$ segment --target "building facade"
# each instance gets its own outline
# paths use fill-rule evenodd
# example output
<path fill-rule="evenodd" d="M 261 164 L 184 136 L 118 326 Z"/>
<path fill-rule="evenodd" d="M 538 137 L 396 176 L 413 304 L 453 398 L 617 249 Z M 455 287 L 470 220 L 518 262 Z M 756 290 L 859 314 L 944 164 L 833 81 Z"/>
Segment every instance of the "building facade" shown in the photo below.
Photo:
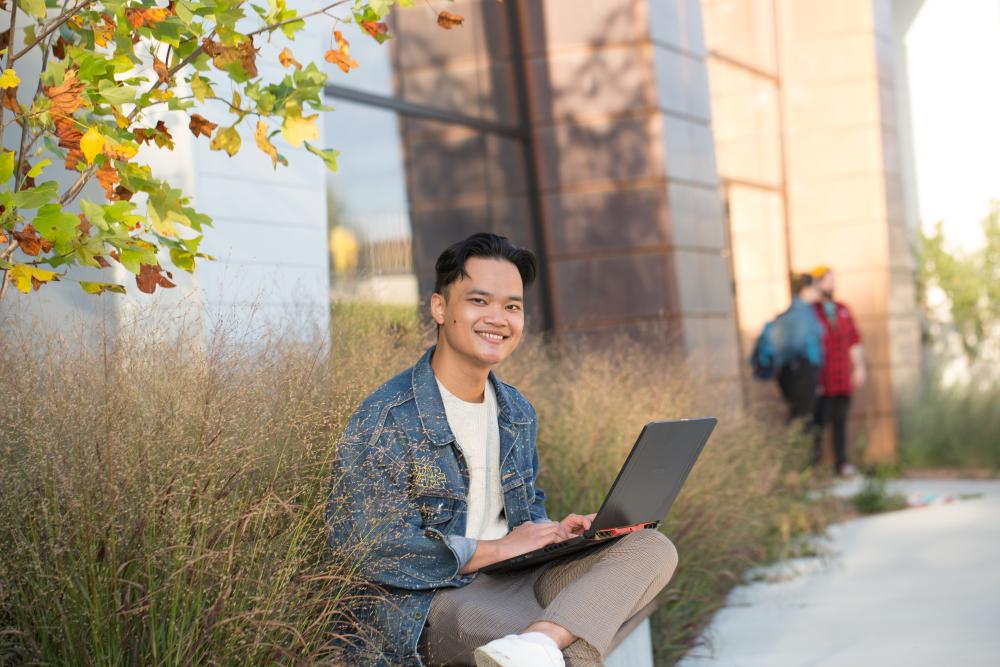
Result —
<path fill-rule="evenodd" d="M 871 459 L 890 459 L 895 454 L 897 401 L 901 391 L 918 379 L 921 352 L 901 151 L 897 86 L 898 23 L 891 0 L 523 0 L 518 2 L 458 1 L 448 10 L 466 17 L 464 26 L 444 33 L 435 25 L 433 11 L 418 8 L 393 15 L 391 48 L 377 52 L 361 40 L 364 68 L 375 62 L 375 74 L 332 75 L 327 94 L 341 108 L 329 118 L 332 125 L 377 125 L 379 166 L 354 171 L 346 156 L 344 174 L 331 177 L 333 224 L 361 248 L 353 269 L 334 266 L 331 280 L 336 298 L 377 298 L 416 303 L 431 290 L 434 257 L 444 245 L 477 230 L 494 230 L 538 251 L 543 271 L 533 299 L 535 321 L 561 334 L 630 331 L 652 344 L 681 351 L 722 396 L 746 397 L 763 390 L 748 378 L 745 360 L 761 325 L 788 305 L 788 273 L 828 264 L 838 273 L 838 298 L 851 305 L 864 337 L 871 380 L 856 398 L 853 431 Z M 411 247 L 412 264 L 376 261 L 391 245 Z M 356 194 L 374 182 L 391 183 L 390 193 L 363 201 Z M 370 154 L 356 156 L 359 164 L 375 160 Z"/>

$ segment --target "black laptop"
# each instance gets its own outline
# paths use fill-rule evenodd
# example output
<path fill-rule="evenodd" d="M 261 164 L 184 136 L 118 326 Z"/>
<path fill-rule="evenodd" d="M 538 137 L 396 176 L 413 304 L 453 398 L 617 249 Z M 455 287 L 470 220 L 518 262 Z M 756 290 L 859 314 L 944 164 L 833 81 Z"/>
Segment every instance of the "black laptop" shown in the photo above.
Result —
<path fill-rule="evenodd" d="M 499 574 L 521 570 L 611 541 L 638 530 L 657 528 L 669 510 L 717 422 L 715 417 L 651 422 L 645 425 L 589 529 L 582 535 L 486 566 L 478 571 L 489 574 Z"/>

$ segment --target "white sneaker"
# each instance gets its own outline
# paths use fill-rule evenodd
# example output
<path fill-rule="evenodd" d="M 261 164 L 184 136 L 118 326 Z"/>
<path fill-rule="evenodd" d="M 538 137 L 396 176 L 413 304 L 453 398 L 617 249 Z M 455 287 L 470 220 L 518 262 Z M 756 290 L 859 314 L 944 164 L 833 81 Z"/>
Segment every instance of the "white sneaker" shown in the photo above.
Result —
<path fill-rule="evenodd" d="M 556 648 L 526 640 L 518 635 L 508 635 L 475 649 L 474 655 L 477 667 L 564 667 L 563 653 Z"/>

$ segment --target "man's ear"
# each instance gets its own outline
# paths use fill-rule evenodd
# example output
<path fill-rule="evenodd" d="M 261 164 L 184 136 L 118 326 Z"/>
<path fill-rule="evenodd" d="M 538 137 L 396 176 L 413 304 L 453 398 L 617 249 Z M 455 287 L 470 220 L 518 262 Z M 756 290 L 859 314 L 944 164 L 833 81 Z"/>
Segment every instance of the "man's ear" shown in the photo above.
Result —
<path fill-rule="evenodd" d="M 444 324 L 445 318 L 445 313 L 444 313 L 446 302 L 445 297 L 441 294 L 436 292 L 431 295 L 430 302 L 430 312 L 433 320 L 440 326 Z"/>

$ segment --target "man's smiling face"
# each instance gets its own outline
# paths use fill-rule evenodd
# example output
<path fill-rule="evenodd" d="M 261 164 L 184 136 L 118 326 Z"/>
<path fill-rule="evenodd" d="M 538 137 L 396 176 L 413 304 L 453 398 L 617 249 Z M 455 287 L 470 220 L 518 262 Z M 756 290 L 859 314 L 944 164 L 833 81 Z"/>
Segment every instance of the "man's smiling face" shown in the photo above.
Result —
<path fill-rule="evenodd" d="M 476 365 L 492 367 L 500 363 L 511 354 L 520 342 L 524 325 L 523 283 L 517 267 L 511 262 L 500 259 L 472 257 L 465 263 L 465 271 L 468 275 L 446 287 L 447 298 L 440 294 L 431 295 L 431 315 L 440 326 L 439 345 L 444 345 Z"/>

